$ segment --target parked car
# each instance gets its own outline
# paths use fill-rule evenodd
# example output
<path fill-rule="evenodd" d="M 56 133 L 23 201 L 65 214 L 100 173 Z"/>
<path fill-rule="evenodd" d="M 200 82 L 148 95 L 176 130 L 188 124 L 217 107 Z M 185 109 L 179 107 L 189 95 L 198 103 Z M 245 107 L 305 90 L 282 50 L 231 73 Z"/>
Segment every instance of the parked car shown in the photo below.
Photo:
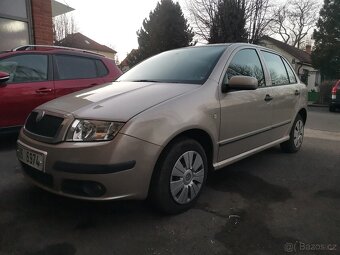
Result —
<path fill-rule="evenodd" d="M 178 213 L 188 209 L 194 204 L 203 189 L 209 169 L 217 170 L 253 154 L 279 144 L 285 152 L 296 152 L 301 148 L 307 114 L 307 90 L 305 85 L 301 83 L 287 60 L 273 50 L 249 44 L 235 43 L 191 47 L 178 49 L 162 53 L 146 60 L 125 73 L 114 84 L 104 85 L 62 97 L 38 107 L 30 115 L 18 138 L 18 156 L 26 176 L 38 186 L 51 192 L 69 197 L 92 200 L 127 199 L 144 199 L 149 196 L 159 209 L 167 213 Z"/>
<path fill-rule="evenodd" d="M 340 108 L 340 80 L 336 80 L 338 81 L 335 81 L 333 88 L 332 86 L 331 97 L 331 101 L 329 106 L 329 110 L 330 112 L 334 112 L 337 108 Z"/>
<path fill-rule="evenodd" d="M 25 120 L 29 114 L 35 107 L 48 101 L 66 94 L 90 87 L 109 82 L 111 82 L 121 75 L 121 72 L 112 60 L 98 54 L 76 49 L 51 46 L 30 45 L 20 47 L 10 51 L 0 53 L 0 117 L 0 133 L 17 130 L 24 124 Z"/>

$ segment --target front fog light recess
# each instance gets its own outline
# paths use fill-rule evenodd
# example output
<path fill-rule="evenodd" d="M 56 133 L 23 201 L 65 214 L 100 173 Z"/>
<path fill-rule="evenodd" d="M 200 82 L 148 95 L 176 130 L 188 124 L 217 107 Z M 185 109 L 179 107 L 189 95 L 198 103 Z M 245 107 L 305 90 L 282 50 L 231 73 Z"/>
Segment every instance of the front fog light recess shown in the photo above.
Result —
<path fill-rule="evenodd" d="M 111 140 L 118 132 L 123 125 L 123 123 L 106 121 L 88 120 L 82 120 L 76 119 L 72 124 L 67 134 L 66 141 L 102 141 Z"/>

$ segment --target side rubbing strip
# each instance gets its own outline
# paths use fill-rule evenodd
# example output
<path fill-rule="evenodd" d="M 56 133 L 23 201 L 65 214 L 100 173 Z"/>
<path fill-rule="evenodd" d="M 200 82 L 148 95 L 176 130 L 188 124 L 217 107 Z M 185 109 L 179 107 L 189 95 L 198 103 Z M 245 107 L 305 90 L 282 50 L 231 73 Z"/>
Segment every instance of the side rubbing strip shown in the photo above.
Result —
<path fill-rule="evenodd" d="M 288 124 L 292 122 L 289 120 L 286 121 L 282 122 L 271 126 L 260 129 L 238 136 L 221 141 L 218 143 L 220 147 L 221 146 L 238 141 L 252 136 L 257 135 L 264 132 L 280 127 Z"/>

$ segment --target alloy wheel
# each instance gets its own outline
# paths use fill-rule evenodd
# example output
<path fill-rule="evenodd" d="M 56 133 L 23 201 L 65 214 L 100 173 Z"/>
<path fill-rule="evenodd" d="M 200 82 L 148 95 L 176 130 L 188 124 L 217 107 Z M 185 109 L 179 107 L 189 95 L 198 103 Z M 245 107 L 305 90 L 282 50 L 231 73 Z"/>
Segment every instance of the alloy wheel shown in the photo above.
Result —
<path fill-rule="evenodd" d="M 299 148 L 301 145 L 303 140 L 304 130 L 304 125 L 302 121 L 303 120 L 298 120 L 295 125 L 294 132 L 294 144 L 296 148 Z"/>

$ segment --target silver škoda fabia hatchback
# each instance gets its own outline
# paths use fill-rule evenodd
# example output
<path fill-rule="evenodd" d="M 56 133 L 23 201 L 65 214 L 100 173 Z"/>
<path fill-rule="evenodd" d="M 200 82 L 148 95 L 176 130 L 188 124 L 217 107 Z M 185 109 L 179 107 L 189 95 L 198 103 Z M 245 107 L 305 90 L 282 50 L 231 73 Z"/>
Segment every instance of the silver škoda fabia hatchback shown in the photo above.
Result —
<path fill-rule="evenodd" d="M 69 197 L 92 200 L 131 199 L 144 199 L 148 197 L 165 213 L 178 213 L 188 209 L 195 203 L 203 189 L 209 169 L 218 170 L 234 162 L 278 144 L 286 152 L 296 152 L 301 148 L 307 114 L 306 99 L 307 93 L 306 86 L 301 83 L 288 61 L 279 54 L 269 49 L 249 44 L 235 43 L 183 48 L 161 53 L 144 61 L 123 75 L 115 82 L 74 93 L 49 102 L 36 108 L 27 119 L 18 139 L 17 155 L 25 175 L 38 186 L 51 192 Z"/>

